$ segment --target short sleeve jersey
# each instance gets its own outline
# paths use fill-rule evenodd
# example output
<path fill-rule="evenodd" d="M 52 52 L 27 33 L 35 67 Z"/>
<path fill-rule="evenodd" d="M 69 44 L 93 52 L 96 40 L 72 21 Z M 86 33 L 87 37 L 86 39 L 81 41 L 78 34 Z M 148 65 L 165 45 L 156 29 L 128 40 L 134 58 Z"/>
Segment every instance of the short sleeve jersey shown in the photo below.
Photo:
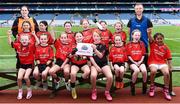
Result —
<path fill-rule="evenodd" d="M 131 57 L 134 61 L 140 61 L 143 55 L 144 57 L 145 53 L 145 46 L 143 42 L 141 41 L 135 43 L 134 42 L 130 42 L 126 45 L 127 55 Z"/>
<path fill-rule="evenodd" d="M 20 63 L 23 64 L 34 64 L 34 59 L 35 55 L 34 57 L 35 51 L 35 45 L 30 43 L 28 46 L 22 46 L 21 43 L 17 42 L 13 42 L 15 43 L 12 43 L 12 47 L 16 49 L 16 51 L 18 54 L 19 60 L 20 58 Z"/>
<path fill-rule="evenodd" d="M 160 46 L 154 42 L 150 44 L 150 54 L 148 59 L 148 63 L 149 65 L 152 64 L 166 64 L 166 63 L 167 60 L 171 60 L 172 58 L 170 50 L 166 44 Z"/>
<path fill-rule="evenodd" d="M 46 46 L 44 46 L 38 45 L 36 48 L 35 55 L 35 59 L 40 61 L 40 64 L 45 64 L 49 61 L 47 60 L 53 60 L 54 56 L 53 49 L 50 45 Z"/>
<path fill-rule="evenodd" d="M 120 47 L 113 46 L 110 50 L 109 54 L 110 52 L 109 57 L 109 61 L 111 61 L 113 63 L 117 63 L 118 62 L 123 63 L 127 61 L 127 57 L 126 50 L 124 46 L 120 46 Z"/>

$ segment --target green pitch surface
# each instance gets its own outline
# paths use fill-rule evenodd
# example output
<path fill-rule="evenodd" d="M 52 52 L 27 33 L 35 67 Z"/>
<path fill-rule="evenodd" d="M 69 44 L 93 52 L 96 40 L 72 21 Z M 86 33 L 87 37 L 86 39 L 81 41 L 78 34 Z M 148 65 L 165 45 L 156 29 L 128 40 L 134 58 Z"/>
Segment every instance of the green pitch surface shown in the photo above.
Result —
<path fill-rule="evenodd" d="M 180 66 L 179 62 L 180 62 L 180 31 L 180 26 L 154 26 L 153 30 L 153 34 L 157 32 L 160 32 L 164 34 L 165 36 L 165 43 L 170 47 L 173 57 L 173 65 L 176 66 Z M 12 49 L 10 45 L 8 45 L 7 41 L 7 37 L 6 33 L 9 28 L 0 28 L 0 70 L 14 69 L 15 68 L 16 58 L 13 56 L 15 56 L 15 52 L 14 49 Z M 55 29 L 56 33 L 56 37 L 58 37 L 62 31 L 64 31 L 63 27 L 56 27 Z M 75 26 L 74 28 L 73 26 L 73 31 L 75 32 L 80 31 L 83 29 L 80 27 Z M 112 26 L 107 27 L 113 32 L 114 32 L 114 30 Z M 124 31 L 127 32 L 127 28 L 124 28 Z"/>

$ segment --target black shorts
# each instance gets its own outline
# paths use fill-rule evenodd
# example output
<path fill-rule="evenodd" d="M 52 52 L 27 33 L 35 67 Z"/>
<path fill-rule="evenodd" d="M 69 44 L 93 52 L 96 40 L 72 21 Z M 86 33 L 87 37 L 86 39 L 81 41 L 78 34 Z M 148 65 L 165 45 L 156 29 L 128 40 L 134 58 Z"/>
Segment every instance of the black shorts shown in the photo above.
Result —
<path fill-rule="evenodd" d="M 71 65 L 75 65 L 80 68 L 81 68 L 85 65 L 87 65 L 87 63 L 85 64 L 79 64 L 71 63 Z"/>
<path fill-rule="evenodd" d="M 97 63 L 97 65 L 101 68 L 109 64 L 107 63 Z"/>
<path fill-rule="evenodd" d="M 34 65 L 32 64 L 20 64 L 20 68 L 26 69 L 30 68 L 33 69 L 34 67 Z"/>
<path fill-rule="evenodd" d="M 120 68 L 121 66 L 125 67 L 125 63 L 124 63 L 117 62 L 113 63 L 113 68 L 116 63 Z"/>
<path fill-rule="evenodd" d="M 61 59 L 56 59 L 56 63 L 55 64 L 59 66 L 60 68 L 61 66 L 61 65 L 65 62 Z"/>

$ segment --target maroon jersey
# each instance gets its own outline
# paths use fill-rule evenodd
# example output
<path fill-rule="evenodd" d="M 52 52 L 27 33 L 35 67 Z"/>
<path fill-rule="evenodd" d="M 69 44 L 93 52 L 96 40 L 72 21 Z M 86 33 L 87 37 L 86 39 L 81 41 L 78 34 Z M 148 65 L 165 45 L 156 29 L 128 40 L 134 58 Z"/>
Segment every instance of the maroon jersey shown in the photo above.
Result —
<path fill-rule="evenodd" d="M 56 49 L 56 54 L 55 55 L 56 59 L 60 59 L 64 61 L 65 61 L 65 60 L 70 53 L 72 52 L 72 50 L 71 46 L 72 48 L 71 44 L 62 44 L 60 40 L 61 39 L 56 39 L 54 45 Z"/>
<path fill-rule="evenodd" d="M 119 35 L 124 43 L 125 46 L 127 37 L 126 33 L 123 31 L 119 32 L 114 32 L 112 37 L 112 41 L 110 42 L 114 43 L 114 39 L 116 35 Z"/>
<path fill-rule="evenodd" d="M 35 45 L 30 43 L 28 46 L 22 46 L 21 43 L 17 42 L 13 42 L 15 43 L 12 43 L 12 47 L 16 49 L 16 51 L 18 54 L 20 61 L 21 64 L 34 64 L 34 59 L 35 49 Z"/>
<path fill-rule="evenodd" d="M 40 40 L 40 36 L 43 35 L 47 35 L 48 39 L 48 44 L 51 45 L 53 44 L 54 40 L 49 32 L 45 31 L 40 31 L 36 33 L 36 35 Z"/>
<path fill-rule="evenodd" d="M 131 58 L 135 61 L 140 61 L 142 57 L 143 56 L 144 56 L 146 51 L 145 50 L 145 46 L 143 42 L 141 41 L 136 43 L 132 42 L 129 42 L 126 47 L 127 51 L 127 55 L 130 56 L 131 56 Z"/>
<path fill-rule="evenodd" d="M 114 46 L 110 49 L 109 60 L 110 61 L 113 63 L 117 63 L 118 62 L 123 63 L 127 61 L 127 59 L 126 48 L 123 46 L 118 47 Z"/>
<path fill-rule="evenodd" d="M 54 56 L 53 49 L 52 47 L 48 45 L 49 46 L 44 46 L 38 45 L 36 48 L 35 55 L 35 59 L 40 61 L 40 64 L 45 64 L 49 61 L 47 60 L 53 60 Z"/>
<path fill-rule="evenodd" d="M 104 43 L 105 44 L 107 49 L 109 48 L 109 42 L 111 41 L 112 37 L 112 33 L 107 29 L 105 30 L 100 30 L 101 32 L 101 39 L 102 43 Z"/>
<path fill-rule="evenodd" d="M 27 35 L 29 37 L 29 41 L 30 43 L 35 45 L 36 40 L 34 36 L 33 36 L 31 32 L 21 32 L 23 33 L 19 33 L 18 36 L 18 37 L 16 41 L 20 43 L 20 39 L 22 38 L 19 38 L 23 35 Z"/>

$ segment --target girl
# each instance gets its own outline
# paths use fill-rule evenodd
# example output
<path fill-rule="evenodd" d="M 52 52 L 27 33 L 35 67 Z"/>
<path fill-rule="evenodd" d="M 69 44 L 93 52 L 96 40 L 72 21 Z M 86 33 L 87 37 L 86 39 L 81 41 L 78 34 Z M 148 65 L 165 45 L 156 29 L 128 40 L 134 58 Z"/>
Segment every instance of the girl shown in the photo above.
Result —
<path fill-rule="evenodd" d="M 164 38 L 164 35 L 161 33 L 156 33 L 154 36 L 154 41 L 151 36 L 152 35 L 149 35 L 150 49 L 150 53 L 148 61 L 148 64 L 151 72 L 150 77 L 151 84 L 150 85 L 149 96 L 153 97 L 154 96 L 155 88 L 154 84 L 154 80 L 157 70 L 159 70 L 163 73 L 164 77 L 164 83 L 165 85 L 163 90 L 165 98 L 168 100 L 171 100 L 172 99 L 169 93 L 169 89 L 168 91 L 169 86 L 169 82 L 170 78 L 169 71 L 173 70 L 172 69 L 172 64 L 171 62 L 172 58 L 170 50 L 167 45 L 163 42 Z"/>
<path fill-rule="evenodd" d="M 92 37 L 92 32 L 94 29 L 89 27 L 89 23 L 88 19 L 82 19 L 80 22 L 81 26 L 82 24 L 83 29 L 82 33 L 84 38 L 83 37 L 83 42 L 86 43 L 92 43 L 93 42 Z"/>
<path fill-rule="evenodd" d="M 21 35 L 18 37 L 20 42 L 14 41 L 16 42 L 12 42 L 11 37 L 10 38 L 11 31 L 8 31 L 8 43 L 12 45 L 13 48 L 15 48 L 17 53 L 18 53 L 18 57 L 20 62 L 18 72 L 17 82 L 18 86 L 18 94 L 17 99 L 22 99 L 23 95 L 22 82 L 23 78 L 26 82 L 27 90 L 27 94 L 26 99 L 30 99 L 32 96 L 32 90 L 30 86 L 31 86 L 30 78 L 29 77 L 33 69 L 34 64 L 34 60 L 35 46 L 34 44 L 30 42 L 30 38 L 28 34 L 25 34 Z"/>
<path fill-rule="evenodd" d="M 40 21 L 39 26 L 39 30 L 36 34 L 39 39 L 40 39 L 40 36 L 45 34 L 46 35 L 47 35 L 48 40 L 48 44 L 51 45 L 54 43 L 55 36 L 53 35 L 55 34 L 50 34 L 48 31 L 48 25 L 47 21 Z"/>
<path fill-rule="evenodd" d="M 110 30 L 107 29 L 107 25 L 106 21 L 101 21 L 99 22 L 102 27 L 102 30 L 100 30 L 101 32 L 101 39 L 102 43 L 104 43 L 105 44 L 107 49 L 109 49 L 109 44 L 112 38 L 112 34 Z"/>
<path fill-rule="evenodd" d="M 62 71 L 64 72 L 65 81 L 66 87 L 69 91 L 70 90 L 67 84 L 69 78 L 70 70 L 70 66 L 68 62 L 69 61 L 68 56 L 71 53 L 72 49 L 68 47 L 71 47 L 70 43 L 68 41 L 68 37 L 66 33 L 61 33 L 60 38 L 56 39 L 54 43 L 54 46 L 56 50 L 55 58 L 56 56 L 56 62 L 54 66 L 49 70 L 49 74 L 55 79 L 56 87 L 57 90 L 59 88 L 59 84 L 60 80 L 58 76 L 56 74 L 57 72 Z"/>
<path fill-rule="evenodd" d="M 43 85 L 43 89 L 44 91 L 47 90 L 48 85 L 47 82 L 47 76 L 48 72 L 52 65 L 53 57 L 54 57 L 53 48 L 49 45 L 48 44 L 48 35 L 44 34 L 43 34 L 39 36 L 40 40 L 40 46 L 39 44 L 36 48 L 35 55 L 36 62 L 36 66 L 33 72 L 33 74 L 34 78 L 38 81 L 37 82 L 35 86 L 36 88 L 40 86 L 41 82 Z M 40 77 L 41 74 L 42 80 Z"/>
<path fill-rule="evenodd" d="M 77 99 L 77 96 L 75 86 L 76 77 L 79 70 L 82 70 L 83 72 L 83 73 L 80 79 L 85 79 L 89 78 L 90 70 L 89 66 L 87 64 L 87 57 L 83 56 L 80 56 L 73 53 L 71 56 L 71 65 L 72 63 L 70 76 L 71 82 L 71 88 L 72 88 L 71 92 L 73 99 Z M 78 43 L 82 43 L 83 39 L 83 37 L 82 33 L 78 32 L 75 34 L 76 45 Z M 76 47 L 75 45 L 74 47 Z"/>
<path fill-rule="evenodd" d="M 124 87 L 123 78 L 126 68 L 125 67 L 125 62 L 127 62 L 127 57 L 126 50 L 123 44 L 123 40 L 122 42 L 121 37 L 122 36 L 116 35 L 114 41 L 115 43 L 110 50 L 109 60 L 110 62 L 111 68 L 115 71 L 116 79 L 116 84 L 115 82 L 116 88 L 122 88 Z"/>
<path fill-rule="evenodd" d="M 125 46 L 126 42 L 126 38 L 127 40 L 126 34 L 123 30 L 123 24 L 121 22 L 117 22 L 114 24 L 115 32 L 113 34 L 112 39 L 112 43 L 114 43 L 114 39 L 116 35 L 120 35 L 122 40 L 124 43 Z"/>
<path fill-rule="evenodd" d="M 93 37 L 94 45 L 92 45 L 93 51 L 94 49 L 94 53 L 93 57 L 90 57 L 90 61 L 91 61 L 93 66 L 91 66 L 91 76 L 92 92 L 91 99 L 94 100 L 98 99 L 97 98 L 96 81 L 98 73 L 103 73 L 107 79 L 105 91 L 105 93 L 104 93 L 107 100 L 110 101 L 112 100 L 112 98 L 109 91 L 110 91 L 111 85 L 112 87 L 113 78 L 111 70 L 109 66 L 108 67 L 108 62 L 107 58 L 108 50 L 107 50 L 105 45 L 101 43 L 101 39 L 100 32 L 99 34 L 96 30 L 94 33 L 93 31 Z"/>
<path fill-rule="evenodd" d="M 143 94 L 147 93 L 146 92 L 146 88 L 147 72 L 146 67 L 144 63 L 145 47 L 143 43 L 143 42 L 140 41 L 141 33 L 138 29 L 135 29 L 132 33 L 132 41 L 128 43 L 126 48 L 127 50 L 128 59 L 129 59 L 130 68 L 133 72 L 132 76 L 131 87 L 132 87 L 131 90 L 132 95 L 135 95 L 135 85 L 138 75 L 140 71 L 142 72 L 143 82 Z"/>
<path fill-rule="evenodd" d="M 71 28 L 72 30 L 72 26 L 71 22 L 67 21 L 64 23 L 65 32 L 68 36 L 69 44 L 70 42 L 73 46 L 75 43 L 74 32 L 72 32 Z"/>

